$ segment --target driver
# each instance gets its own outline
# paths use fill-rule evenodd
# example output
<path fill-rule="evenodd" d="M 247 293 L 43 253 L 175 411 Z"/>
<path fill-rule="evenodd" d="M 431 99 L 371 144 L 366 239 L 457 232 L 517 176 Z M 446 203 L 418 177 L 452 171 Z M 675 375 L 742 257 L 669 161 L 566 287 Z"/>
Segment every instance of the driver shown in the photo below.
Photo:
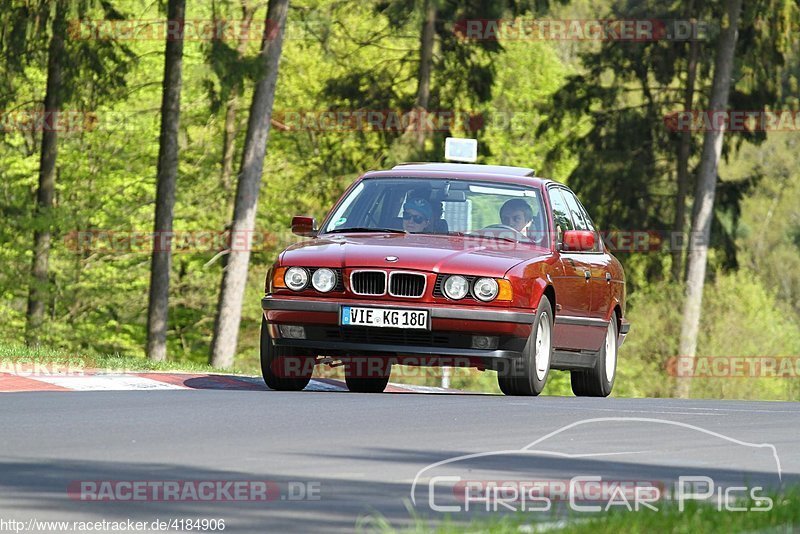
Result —
<path fill-rule="evenodd" d="M 529 204 L 520 198 L 517 198 L 506 201 L 500 209 L 500 217 L 502 224 L 513 228 L 524 235 L 528 236 L 528 230 L 533 220 L 533 211 Z"/>
<path fill-rule="evenodd" d="M 409 198 L 405 203 L 403 207 L 403 228 L 406 232 L 413 233 L 418 233 L 428 231 L 432 215 L 432 207 L 429 201 L 423 198 Z"/>

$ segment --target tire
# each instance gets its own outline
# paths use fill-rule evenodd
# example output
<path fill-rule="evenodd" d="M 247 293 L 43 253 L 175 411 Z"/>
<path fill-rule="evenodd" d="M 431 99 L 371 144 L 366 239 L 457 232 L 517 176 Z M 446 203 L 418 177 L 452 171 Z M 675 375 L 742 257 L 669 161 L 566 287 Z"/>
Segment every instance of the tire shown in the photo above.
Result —
<path fill-rule="evenodd" d="M 369 364 L 369 360 L 365 361 L 368 372 L 363 369 L 363 365 L 359 365 L 355 363 L 345 363 L 345 380 L 349 391 L 356 393 L 379 393 L 383 392 L 388 384 L 391 372 L 391 363 L 382 364 L 375 371 Z"/>
<path fill-rule="evenodd" d="M 505 395 L 518 396 L 535 396 L 540 394 L 544 388 L 549 374 L 552 351 L 553 313 L 549 299 L 544 295 L 539 303 L 532 329 L 523 351 L 523 357 L 517 360 L 511 360 L 506 367 L 498 370 L 498 384 L 501 390 Z"/>
<path fill-rule="evenodd" d="M 571 385 L 573 393 L 577 396 L 598 397 L 607 397 L 612 391 L 615 379 L 618 352 L 616 315 L 613 315 L 609 323 L 604 343 L 597 356 L 594 368 L 587 370 L 577 370 L 571 371 Z"/>
<path fill-rule="evenodd" d="M 313 363 L 308 356 L 299 354 L 289 347 L 277 347 L 273 345 L 267 326 L 266 318 L 262 318 L 260 351 L 262 375 L 267 386 L 272 390 L 285 391 L 299 391 L 304 389 L 310 381 L 313 371 Z"/>

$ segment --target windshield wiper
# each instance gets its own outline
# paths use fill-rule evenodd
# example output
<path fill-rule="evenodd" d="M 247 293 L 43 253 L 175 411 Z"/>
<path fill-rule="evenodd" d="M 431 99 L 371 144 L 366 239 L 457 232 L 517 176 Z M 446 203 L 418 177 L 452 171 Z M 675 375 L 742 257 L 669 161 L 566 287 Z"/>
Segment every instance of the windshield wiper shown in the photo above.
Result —
<path fill-rule="evenodd" d="M 359 233 L 371 232 L 378 233 L 400 233 L 404 234 L 408 233 L 404 230 L 392 228 L 382 228 L 360 227 L 351 227 L 347 228 L 338 228 L 331 230 L 325 233 L 344 233 L 348 232 Z"/>

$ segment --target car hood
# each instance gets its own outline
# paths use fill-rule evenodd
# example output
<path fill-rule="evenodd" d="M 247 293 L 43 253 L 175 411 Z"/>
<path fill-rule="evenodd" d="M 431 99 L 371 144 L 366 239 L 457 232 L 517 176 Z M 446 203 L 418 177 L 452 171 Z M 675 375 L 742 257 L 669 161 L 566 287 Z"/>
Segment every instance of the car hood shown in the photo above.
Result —
<path fill-rule="evenodd" d="M 317 238 L 290 246 L 281 254 L 280 261 L 283 266 L 296 266 L 342 268 L 358 268 L 373 267 L 471 274 L 479 276 L 502 276 L 510 269 L 521 262 L 539 256 L 550 255 L 548 250 L 526 244 L 518 244 L 496 239 L 453 236 L 400 234 L 349 234 Z M 388 261 L 387 257 L 396 257 L 397 261 Z"/>

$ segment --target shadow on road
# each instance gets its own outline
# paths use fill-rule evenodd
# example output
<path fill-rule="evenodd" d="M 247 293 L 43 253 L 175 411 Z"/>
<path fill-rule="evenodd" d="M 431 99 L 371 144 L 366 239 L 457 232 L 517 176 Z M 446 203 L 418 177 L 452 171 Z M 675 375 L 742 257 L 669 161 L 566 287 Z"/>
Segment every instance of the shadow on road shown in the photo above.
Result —
<path fill-rule="evenodd" d="M 375 510 L 394 523 L 407 521 L 409 516 L 400 497 L 408 491 L 406 484 L 380 483 L 326 478 L 314 481 L 243 472 L 151 463 L 130 464 L 113 462 L 69 461 L 64 462 L 18 461 L 1 461 L 0 466 L 0 515 L 5 519 L 13 518 L 25 522 L 31 518 L 42 520 L 115 521 L 127 520 L 151 522 L 155 520 L 212 518 L 225 520 L 225 530 L 231 532 L 281 532 L 352 531 L 359 515 Z M 281 489 L 281 496 L 271 501 L 171 502 L 143 501 L 82 501 L 68 495 L 68 488 L 78 488 L 81 481 L 256 481 L 264 481 Z M 285 501 L 288 484 L 293 483 L 319 482 L 319 500 Z"/>

